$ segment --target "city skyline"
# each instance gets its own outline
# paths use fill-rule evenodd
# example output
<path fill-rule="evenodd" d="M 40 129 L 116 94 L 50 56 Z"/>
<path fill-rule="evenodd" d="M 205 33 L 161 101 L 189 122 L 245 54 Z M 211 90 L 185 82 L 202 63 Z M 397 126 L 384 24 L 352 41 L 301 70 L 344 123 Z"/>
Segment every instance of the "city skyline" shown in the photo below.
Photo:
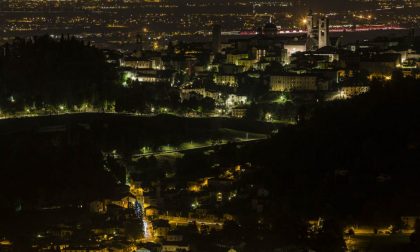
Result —
<path fill-rule="evenodd" d="M 413 0 L 351 0 L 345 1 L 297 0 L 214 0 L 0 0 L 0 252 L 281 252 L 420 251 L 420 74 L 420 2 Z"/>

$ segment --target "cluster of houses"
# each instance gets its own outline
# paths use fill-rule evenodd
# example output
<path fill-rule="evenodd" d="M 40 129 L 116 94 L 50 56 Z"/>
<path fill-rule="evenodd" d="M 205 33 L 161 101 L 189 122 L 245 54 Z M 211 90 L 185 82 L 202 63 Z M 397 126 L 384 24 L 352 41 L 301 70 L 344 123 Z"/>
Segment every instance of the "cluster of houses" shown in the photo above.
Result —
<path fill-rule="evenodd" d="M 420 54 L 414 50 L 414 32 L 407 30 L 407 36 L 399 38 L 382 38 L 343 45 L 341 37 L 330 37 L 328 18 L 320 17 L 317 22 L 310 11 L 307 18 L 307 34 L 300 36 L 278 34 L 276 26 L 270 22 L 261 28 L 255 36 L 222 39 L 220 26 L 216 25 L 213 30 L 213 37 L 211 42 L 194 42 L 188 43 L 171 41 L 165 50 L 153 51 L 142 50 L 141 43 L 137 52 L 121 54 L 118 61 L 121 71 L 128 73 L 131 80 L 141 83 L 164 83 L 179 88 L 181 99 L 190 99 L 192 93 L 214 99 L 221 109 L 226 109 L 226 114 L 235 115 L 234 108 L 248 106 L 252 98 L 241 93 L 242 87 L 251 83 L 267 87 L 268 92 L 293 93 L 322 93 L 327 100 L 332 97 L 345 98 L 360 94 L 369 90 L 369 80 L 376 78 L 390 80 L 397 69 L 406 77 L 420 78 Z M 237 103 L 228 103 L 226 98 L 236 96 Z"/>

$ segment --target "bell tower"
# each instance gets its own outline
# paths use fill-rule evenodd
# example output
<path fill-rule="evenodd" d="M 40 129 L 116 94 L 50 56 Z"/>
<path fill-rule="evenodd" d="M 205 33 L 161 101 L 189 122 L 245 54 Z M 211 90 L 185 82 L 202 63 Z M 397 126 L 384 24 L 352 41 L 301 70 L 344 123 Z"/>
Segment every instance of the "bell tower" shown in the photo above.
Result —
<path fill-rule="evenodd" d="M 329 45 L 329 19 L 326 17 L 322 17 L 324 18 L 320 18 L 318 22 L 318 48 L 321 48 Z"/>
<path fill-rule="evenodd" d="M 314 19 L 312 10 L 309 10 L 309 12 L 306 18 L 307 32 L 307 37 L 309 38 L 313 38 L 314 36 L 313 31 L 315 30 L 313 29 L 314 23 Z"/>

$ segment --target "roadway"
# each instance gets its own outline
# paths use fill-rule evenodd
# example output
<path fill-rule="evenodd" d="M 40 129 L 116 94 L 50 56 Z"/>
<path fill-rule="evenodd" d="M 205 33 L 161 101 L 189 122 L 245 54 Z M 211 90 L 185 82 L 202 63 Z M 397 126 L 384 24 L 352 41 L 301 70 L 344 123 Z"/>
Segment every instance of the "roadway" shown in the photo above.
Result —
<path fill-rule="evenodd" d="M 176 153 L 180 153 L 195 150 L 200 150 L 198 149 L 204 150 L 225 145 L 232 143 L 233 142 L 229 141 L 225 141 L 225 142 L 213 144 L 205 144 L 194 147 L 186 148 L 176 148 L 169 150 L 165 150 L 145 153 L 133 154 L 131 158 L 136 159 L 143 157 L 150 156 L 157 156 L 171 154 Z M 240 143 L 255 142 L 267 139 L 267 137 L 261 137 L 263 138 L 243 139 L 236 139 L 233 143 Z"/>

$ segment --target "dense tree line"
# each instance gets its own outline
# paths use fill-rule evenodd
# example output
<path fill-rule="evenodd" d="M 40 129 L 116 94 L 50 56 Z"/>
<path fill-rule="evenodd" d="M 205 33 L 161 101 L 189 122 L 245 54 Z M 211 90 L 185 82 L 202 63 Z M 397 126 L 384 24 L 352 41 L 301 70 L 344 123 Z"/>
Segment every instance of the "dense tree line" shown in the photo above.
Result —
<path fill-rule="evenodd" d="M 118 76 L 113 68 L 106 62 L 104 54 L 100 50 L 73 37 L 66 37 L 62 36 L 60 40 L 56 40 L 47 35 L 28 39 L 16 39 L 13 43 L 4 45 L 1 49 L 0 60 L 0 107 L 5 111 L 22 111 L 28 108 L 33 109 L 46 109 L 50 106 L 64 106 L 72 109 L 75 106 L 79 107 L 86 103 L 102 109 L 113 92 Z"/>
<path fill-rule="evenodd" d="M 250 146 L 239 155 L 235 155 L 238 162 L 249 161 L 262 168 L 258 171 L 258 176 L 253 175 L 248 182 L 262 185 L 270 191 L 272 199 L 280 204 L 273 204 L 264 216 L 271 223 L 276 223 L 273 218 L 290 219 L 290 213 L 300 218 L 310 218 L 314 216 L 322 216 L 332 219 L 335 236 L 343 230 L 338 227 L 348 224 L 362 223 L 380 226 L 391 223 L 398 229 L 402 227 L 400 217 L 418 212 L 420 193 L 418 183 L 420 176 L 418 169 L 420 162 L 420 114 L 418 108 L 420 104 L 420 87 L 415 79 L 404 79 L 395 77 L 392 82 L 376 82 L 369 93 L 350 100 L 333 102 L 321 104 L 311 111 L 311 118 L 297 125 L 282 130 L 269 141 Z M 336 249 L 322 247 L 323 242 L 310 245 L 324 251 L 337 251 L 343 243 L 336 239 Z M 318 236 L 319 241 L 332 238 L 329 230 L 325 235 Z"/>
<path fill-rule="evenodd" d="M 263 212 L 256 214 L 251 208 L 249 200 L 237 199 L 231 203 L 230 211 L 237 214 L 239 225 L 230 225 L 223 231 L 206 238 L 215 241 L 228 237 L 232 241 L 246 241 L 248 249 L 268 249 L 281 245 L 293 245 L 309 247 L 318 251 L 344 251 L 345 245 L 343 239 L 344 227 L 348 225 L 370 225 L 378 227 L 393 224 L 393 233 L 402 228 L 401 216 L 414 215 L 419 212 L 420 194 L 418 183 L 420 176 L 418 169 L 420 165 L 420 111 L 420 87 L 417 80 L 395 76 L 392 82 L 374 82 L 370 92 L 350 100 L 321 103 L 314 108 L 301 112 L 307 119 L 296 125 L 282 129 L 269 140 L 239 148 L 231 147 L 221 148 L 215 155 L 222 158 L 217 159 L 221 167 L 230 166 L 236 163 L 250 162 L 256 171 L 241 179 L 242 186 L 255 185 L 267 189 L 270 193 L 264 206 Z M 306 220 L 321 217 L 325 220 L 321 229 L 314 233 L 307 232 Z M 184 167 L 200 166 L 206 159 L 198 157 L 199 161 L 190 160 Z M 412 235 L 412 242 L 418 247 L 418 224 L 416 233 Z"/>
<path fill-rule="evenodd" d="M 215 105 L 213 99 L 196 96 L 190 101 L 181 102 L 178 89 L 164 83 L 149 83 L 143 84 L 131 80 L 128 86 L 123 86 L 123 74 L 119 74 L 115 66 L 107 62 L 104 52 L 87 43 L 68 36 L 63 36 L 58 40 L 46 35 L 45 36 L 22 39 L 18 38 L 12 43 L 6 44 L 1 48 L 0 61 L 0 109 L 2 113 L 36 112 L 72 111 L 97 110 L 115 110 L 119 112 L 139 112 L 143 113 L 173 111 L 183 113 L 192 111 L 199 112 L 208 112 L 214 109 Z"/>
<path fill-rule="evenodd" d="M 31 133 L 3 136 L 4 141 L 0 144 L 0 148 L 2 152 L 2 166 L 0 170 L 0 191 L 5 192 L 0 194 L 1 201 L 0 209 L 30 209 L 54 205 L 74 205 L 107 196 L 113 192 L 113 186 L 120 182 L 125 182 L 125 172 L 109 156 L 105 162 L 101 152 L 91 135 L 75 125 L 74 128 L 68 129 L 64 132 L 42 133 Z"/>

